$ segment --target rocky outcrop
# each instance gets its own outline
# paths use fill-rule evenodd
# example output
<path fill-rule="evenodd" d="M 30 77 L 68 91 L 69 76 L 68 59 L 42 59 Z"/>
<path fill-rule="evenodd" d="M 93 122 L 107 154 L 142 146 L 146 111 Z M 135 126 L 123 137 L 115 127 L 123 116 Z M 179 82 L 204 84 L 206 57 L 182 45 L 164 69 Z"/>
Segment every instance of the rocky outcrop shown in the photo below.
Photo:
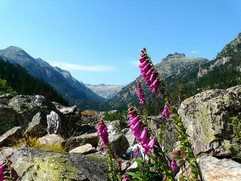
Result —
<path fill-rule="evenodd" d="M 39 95 L 0 95 L 0 135 L 4 134 L 7 131 L 16 126 L 20 126 L 22 129 L 22 136 L 41 137 L 47 134 L 47 121 L 46 116 L 52 111 L 56 112 L 62 120 L 59 129 L 57 130 L 57 134 L 60 134 L 62 137 L 67 138 L 71 136 L 76 132 L 82 132 L 77 128 L 81 127 L 76 124 L 81 121 L 81 117 L 77 112 L 75 107 L 67 108 L 69 107 L 61 107 L 64 113 L 62 114 L 56 104 L 51 102 L 44 97 Z"/>
<path fill-rule="evenodd" d="M 206 157 L 206 156 L 198 159 L 198 161 L 202 174 L 203 181 L 240 181 L 241 179 L 241 164 L 229 159 L 223 159 L 219 160 L 219 159 L 212 157 Z"/>
<path fill-rule="evenodd" d="M 99 160 L 99 163 L 92 161 L 83 155 L 81 154 L 74 154 L 60 153 L 45 151 L 34 149 L 26 149 L 28 148 L 23 149 L 5 148 L 0 154 L 4 157 L 8 156 L 13 152 L 14 154 L 11 158 L 13 168 L 15 169 L 21 178 L 20 180 L 28 180 L 41 181 L 46 180 L 57 181 L 61 180 L 72 181 L 103 181 L 107 180 L 107 176 L 108 172 L 107 170 L 106 161 Z M 0 157 L 0 163 L 3 163 L 2 157 Z"/>
<path fill-rule="evenodd" d="M 241 117 L 241 85 L 233 87 L 226 90 L 222 90 L 218 89 L 214 90 L 209 90 L 198 94 L 185 100 L 180 106 L 178 112 L 181 116 L 183 122 L 187 129 L 187 133 L 190 137 L 190 140 L 193 146 L 194 151 L 196 155 L 207 155 L 223 157 L 230 157 L 234 156 L 238 154 L 234 147 L 230 146 L 232 143 L 236 143 L 235 141 L 235 137 L 232 126 L 230 126 L 233 117 L 237 117 L 240 121 Z"/>

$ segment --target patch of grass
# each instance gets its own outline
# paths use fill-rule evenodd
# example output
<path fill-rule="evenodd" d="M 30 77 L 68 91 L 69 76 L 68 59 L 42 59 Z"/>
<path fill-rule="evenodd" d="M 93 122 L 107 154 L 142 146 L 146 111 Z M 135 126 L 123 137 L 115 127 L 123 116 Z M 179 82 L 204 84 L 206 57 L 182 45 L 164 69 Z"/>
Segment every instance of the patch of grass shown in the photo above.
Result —
<path fill-rule="evenodd" d="M 19 148 L 29 147 L 30 148 L 35 148 L 43 150 L 59 152 L 64 152 L 64 150 L 61 144 L 61 143 L 56 144 L 52 145 L 40 145 L 38 139 L 39 138 L 27 136 L 26 137 L 19 141 L 14 144 L 13 143 L 14 147 Z"/>

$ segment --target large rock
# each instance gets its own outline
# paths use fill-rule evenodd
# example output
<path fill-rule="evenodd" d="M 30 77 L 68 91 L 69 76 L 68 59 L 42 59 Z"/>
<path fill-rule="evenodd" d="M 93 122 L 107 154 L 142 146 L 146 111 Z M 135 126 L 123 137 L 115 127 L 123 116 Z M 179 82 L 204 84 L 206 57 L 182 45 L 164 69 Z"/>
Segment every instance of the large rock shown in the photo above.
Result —
<path fill-rule="evenodd" d="M 52 111 L 56 112 L 61 118 L 62 122 L 58 130 L 58 134 L 65 138 L 72 137 L 74 133 L 79 131 L 76 122 L 80 121 L 81 117 L 78 112 L 74 106 L 70 108 L 64 107 L 59 108 L 60 105 L 53 103 L 42 96 L 38 95 L 11 95 L 7 94 L 0 96 L 0 135 L 4 133 L 15 126 L 19 126 L 22 127 L 22 134 L 27 135 L 33 137 L 38 137 L 42 136 L 46 134 L 47 123 L 46 116 Z M 60 113 L 60 109 L 62 109 L 65 114 Z"/>
<path fill-rule="evenodd" d="M 63 145 L 61 144 L 65 141 L 64 140 L 61 136 L 54 134 L 48 134 L 38 139 L 38 144 L 41 146 L 48 146 L 59 145 Z"/>
<path fill-rule="evenodd" d="M 204 156 L 204 157 L 199 158 L 198 161 L 202 174 L 203 181 L 240 181 L 241 179 L 241 164 L 238 163 L 229 159 L 222 159 L 220 160 L 216 158 L 207 156 L 209 157 Z"/>
<path fill-rule="evenodd" d="M 73 149 L 68 152 L 71 153 L 78 153 L 85 154 L 94 153 L 98 151 L 90 144 L 86 144 L 81 146 L 80 146 Z"/>
<path fill-rule="evenodd" d="M 1 157 L 0 158 L 0 163 L 3 162 L 3 158 L 9 155 L 14 151 L 14 155 L 10 158 L 13 163 L 12 165 L 17 172 L 21 178 L 21 180 L 26 180 L 42 181 L 46 180 L 57 181 L 63 180 L 70 181 L 103 181 L 107 180 L 107 176 L 108 172 L 106 162 L 105 160 L 98 163 L 90 160 L 82 154 L 75 154 L 59 153 L 39 150 L 33 149 L 21 149 L 7 148 L 0 152 Z"/>
<path fill-rule="evenodd" d="M 31 122 L 28 123 L 28 126 L 24 133 L 24 135 L 28 135 L 32 137 L 40 137 L 44 135 L 45 131 L 47 126 L 46 121 L 41 115 L 41 112 L 37 112 L 33 117 L 31 121 Z"/>
<path fill-rule="evenodd" d="M 108 133 L 109 136 L 108 136 L 112 151 L 114 155 L 118 157 L 122 157 L 126 152 L 129 147 L 129 143 L 127 139 L 123 133 L 121 131 L 121 125 L 119 120 L 117 120 L 109 123 L 107 123 Z"/>
<path fill-rule="evenodd" d="M 238 86 L 232 87 L 226 90 L 209 90 L 198 94 L 185 100 L 180 106 L 178 112 L 181 116 L 183 122 L 187 129 L 187 133 L 190 137 L 191 142 L 193 146 L 195 154 L 198 155 L 207 155 L 224 157 L 237 155 L 238 154 L 233 147 L 230 146 L 230 144 L 235 143 L 232 127 L 228 124 L 232 122 L 232 117 L 237 117 L 241 120 L 241 85 Z"/>
<path fill-rule="evenodd" d="M 16 139 L 19 135 L 21 133 L 19 133 L 21 129 L 21 127 L 13 127 L 13 128 L 9 130 L 1 136 L 0 137 L 0 146 L 8 146 L 12 144 Z"/>
<path fill-rule="evenodd" d="M 88 143 L 92 145 L 93 147 L 97 147 L 99 140 L 98 134 L 96 131 L 95 133 L 85 134 L 78 136 L 69 138 L 69 139 L 63 142 L 63 146 L 66 152 L 67 151 L 68 151 L 85 144 Z"/>

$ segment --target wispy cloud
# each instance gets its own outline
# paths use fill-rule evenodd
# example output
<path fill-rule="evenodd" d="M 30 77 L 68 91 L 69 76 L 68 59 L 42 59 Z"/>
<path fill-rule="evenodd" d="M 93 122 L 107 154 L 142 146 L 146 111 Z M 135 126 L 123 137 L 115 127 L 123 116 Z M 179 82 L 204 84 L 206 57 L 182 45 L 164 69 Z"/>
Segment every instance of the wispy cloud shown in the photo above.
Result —
<path fill-rule="evenodd" d="M 138 66 L 139 65 L 139 61 L 130 61 L 129 63 L 135 66 Z"/>
<path fill-rule="evenodd" d="M 193 54 L 197 54 L 199 52 L 196 50 L 192 50 L 191 53 Z"/>
<path fill-rule="evenodd" d="M 49 62 L 50 65 L 60 67 L 61 69 L 70 70 L 88 71 L 98 72 L 102 72 L 115 71 L 116 69 L 115 67 L 103 65 L 98 65 L 90 66 L 74 64 L 67 63 L 61 62 Z"/>

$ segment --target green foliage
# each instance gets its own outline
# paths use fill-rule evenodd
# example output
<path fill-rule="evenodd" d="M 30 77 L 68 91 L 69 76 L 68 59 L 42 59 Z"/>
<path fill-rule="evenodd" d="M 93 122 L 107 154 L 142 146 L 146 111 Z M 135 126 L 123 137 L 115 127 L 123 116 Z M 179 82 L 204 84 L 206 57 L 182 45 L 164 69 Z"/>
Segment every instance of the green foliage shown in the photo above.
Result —
<path fill-rule="evenodd" d="M 229 146 L 234 148 L 236 152 L 236 156 L 232 159 L 235 159 L 241 161 L 241 153 L 240 155 L 241 151 L 241 122 L 239 117 L 232 117 L 232 122 L 228 125 L 231 126 L 233 134 L 234 134 L 233 143 L 230 145 Z"/>
<path fill-rule="evenodd" d="M 122 122 L 123 118 L 123 113 L 116 111 L 112 111 L 114 112 L 108 111 L 110 112 L 106 112 L 104 116 L 104 119 L 108 121 L 121 120 Z"/>
<path fill-rule="evenodd" d="M 14 147 L 20 148 L 24 147 L 37 148 L 43 150 L 53 151 L 60 152 L 64 152 L 64 150 L 61 144 L 60 143 L 52 145 L 43 145 L 39 144 L 38 139 L 39 138 L 27 136 L 21 140 L 14 143 L 13 142 Z"/>
<path fill-rule="evenodd" d="M 0 95 L 9 93 L 10 94 L 16 94 L 16 90 L 15 92 L 11 87 L 7 85 L 7 81 L 6 80 L 2 80 L 0 77 Z"/>
<path fill-rule="evenodd" d="M 12 64 L 8 62 L 6 62 L 0 59 L 0 77 L 2 80 L 6 80 L 9 87 L 10 87 L 14 90 L 19 94 L 32 95 L 42 95 L 46 97 L 48 99 L 52 101 L 58 102 L 64 105 L 67 105 L 67 101 L 63 99 L 61 95 L 57 93 L 52 86 L 38 79 L 33 77 L 29 74 L 28 74 L 26 70 L 21 67 L 22 66 Z"/>

